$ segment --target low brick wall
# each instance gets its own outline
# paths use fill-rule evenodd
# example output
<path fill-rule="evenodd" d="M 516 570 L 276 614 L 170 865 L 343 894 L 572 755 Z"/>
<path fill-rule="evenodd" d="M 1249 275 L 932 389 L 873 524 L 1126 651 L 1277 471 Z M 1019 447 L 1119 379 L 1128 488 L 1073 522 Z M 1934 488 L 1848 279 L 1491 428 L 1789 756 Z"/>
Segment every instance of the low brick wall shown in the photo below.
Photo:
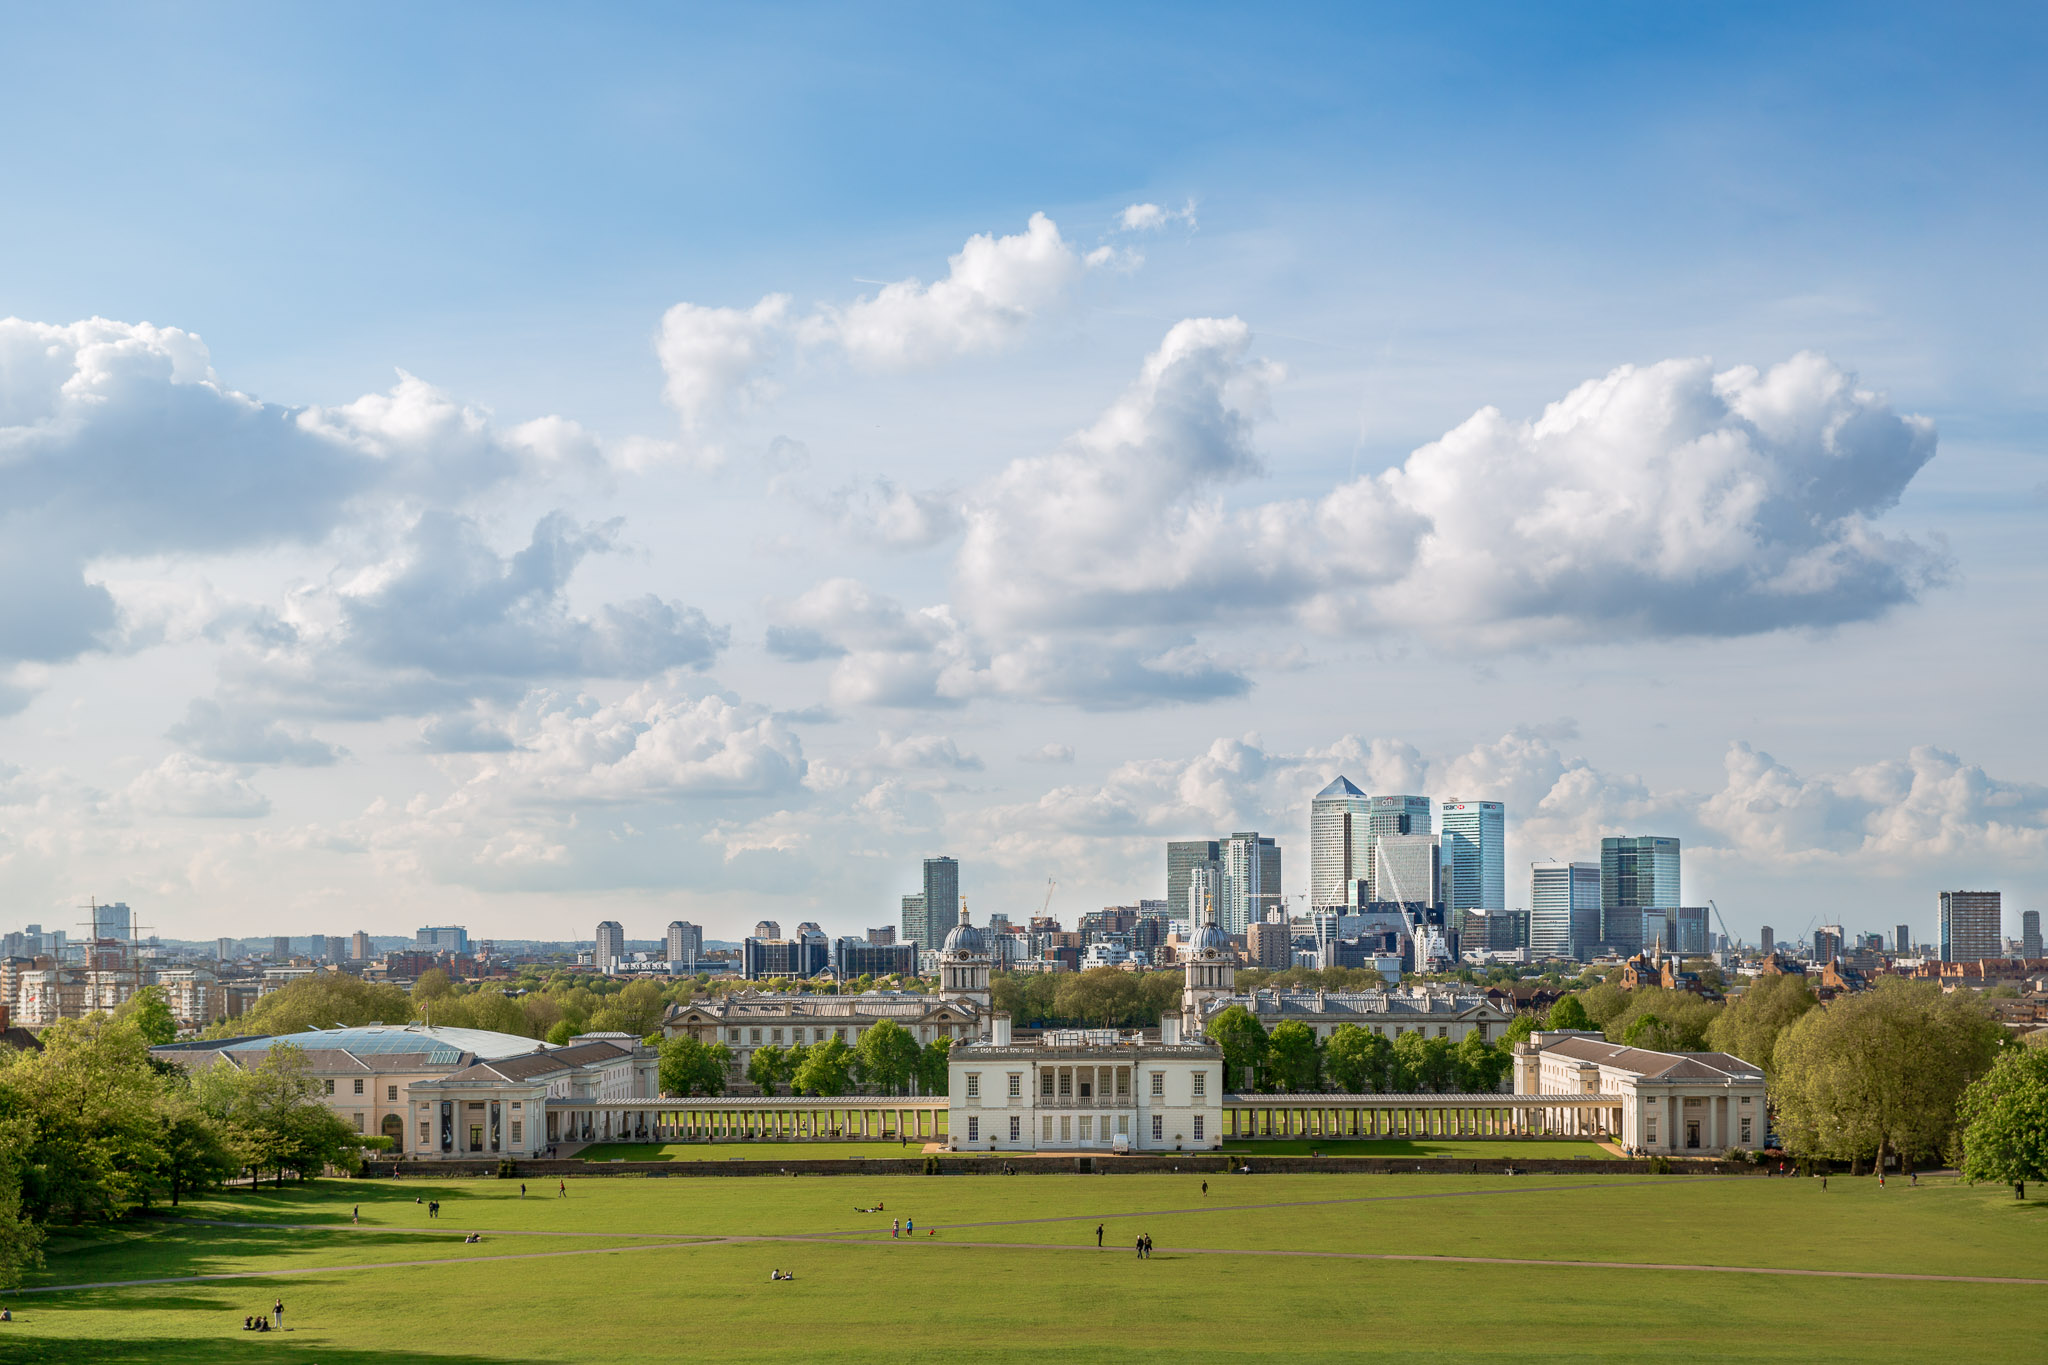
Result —
<path fill-rule="evenodd" d="M 1224 1174 L 1247 1166 L 1252 1174 L 1401 1174 L 1632 1175 L 1665 1174 L 1761 1175 L 1761 1169 L 1739 1162 L 1673 1158 L 1660 1173 L 1657 1161 L 1631 1159 L 1322 1157 L 1197 1153 L 1073 1156 L 940 1155 L 936 1160 L 941 1175 L 1061 1174 Z M 777 1160 L 731 1159 L 589 1162 L 561 1159 L 516 1162 L 512 1179 L 533 1182 L 575 1177 L 696 1178 L 700 1177 L 889 1176 L 929 1174 L 924 1156 L 910 1158 Z M 497 1177 L 498 1162 L 366 1163 L 363 1177 L 427 1180 Z"/>

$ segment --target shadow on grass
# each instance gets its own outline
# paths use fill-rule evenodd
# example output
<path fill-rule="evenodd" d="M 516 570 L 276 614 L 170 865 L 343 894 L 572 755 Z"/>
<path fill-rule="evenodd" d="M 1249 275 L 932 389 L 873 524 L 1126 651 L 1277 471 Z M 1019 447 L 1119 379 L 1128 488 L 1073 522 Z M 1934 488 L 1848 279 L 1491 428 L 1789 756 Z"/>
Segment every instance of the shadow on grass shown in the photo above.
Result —
<path fill-rule="evenodd" d="M 389 1351 L 344 1349 L 311 1341 L 302 1344 L 292 1341 L 292 1333 L 248 1333 L 232 1329 L 215 1338 L 146 1337 L 122 1340 L 41 1338 L 25 1334 L 6 1337 L 5 1358 L 14 1365 L 161 1365 L 165 1362 L 280 1361 L 302 1365 L 387 1365 L 394 1357 Z M 531 1365 L 514 1356 L 496 1352 L 487 1355 L 430 1353 L 415 1357 L 453 1365 Z M 0 1328 L 33 1328 L 33 1317 L 17 1314 L 17 1322 Z"/>
<path fill-rule="evenodd" d="M 46 1251 L 44 1267 L 24 1287 L 266 1271 L 289 1272 L 294 1262 L 273 1259 L 281 1256 L 310 1257 L 313 1264 L 378 1264 L 386 1261 L 425 1259 L 444 1241 L 458 1256 L 466 1229 L 452 1222 L 432 1236 L 404 1230 L 319 1231 L 192 1226 L 163 1222 L 139 1234 L 120 1224 L 100 1238 L 73 1234 L 53 1243 Z"/>

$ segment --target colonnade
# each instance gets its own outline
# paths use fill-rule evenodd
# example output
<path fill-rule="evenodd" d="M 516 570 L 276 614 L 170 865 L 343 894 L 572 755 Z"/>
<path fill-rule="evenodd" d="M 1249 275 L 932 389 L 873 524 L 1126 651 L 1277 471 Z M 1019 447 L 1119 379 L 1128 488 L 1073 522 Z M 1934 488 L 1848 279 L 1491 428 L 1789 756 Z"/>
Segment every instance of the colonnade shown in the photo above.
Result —
<path fill-rule="evenodd" d="M 1622 1110 L 1617 1096 L 1535 1096 L 1471 1095 L 1338 1097 L 1312 1094 L 1234 1095 L 1224 1102 L 1223 1135 L 1225 1139 L 1294 1138 L 1350 1139 L 1491 1138 L 1538 1136 L 1608 1136 L 1622 1131 Z"/>
<path fill-rule="evenodd" d="M 946 1136 L 945 1098 L 896 1100 L 873 1097 L 849 1097 L 840 1099 L 646 1101 L 548 1101 L 547 1140 L 551 1143 L 622 1141 L 938 1141 Z"/>

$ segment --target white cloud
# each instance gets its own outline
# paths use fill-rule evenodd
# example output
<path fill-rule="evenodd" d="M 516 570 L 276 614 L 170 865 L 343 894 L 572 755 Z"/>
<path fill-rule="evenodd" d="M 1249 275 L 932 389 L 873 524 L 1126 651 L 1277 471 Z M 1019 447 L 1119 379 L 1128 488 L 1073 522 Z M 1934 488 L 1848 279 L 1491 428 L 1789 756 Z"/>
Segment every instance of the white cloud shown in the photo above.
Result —
<path fill-rule="evenodd" d="M 185 719 L 172 726 L 166 736 L 200 758 L 222 763 L 306 766 L 327 766 L 336 762 L 341 752 L 299 729 L 246 710 L 225 708 L 217 701 L 200 699 L 190 702 Z"/>
<path fill-rule="evenodd" d="M 1019 756 L 1021 761 L 1033 763 L 1056 764 L 1070 764 L 1074 762 L 1076 752 L 1070 745 L 1054 742 L 1049 742 Z"/>
<path fill-rule="evenodd" d="M 1174 222 L 1183 222 L 1191 229 L 1196 226 L 1195 202 L 1190 198 L 1180 210 L 1168 210 L 1155 203 L 1143 203 L 1128 205 L 1118 216 L 1117 223 L 1120 230 L 1127 232 L 1146 232 L 1159 230 Z"/>
<path fill-rule="evenodd" d="M 268 815 L 272 803 L 229 768 L 205 762 L 182 753 L 169 755 L 156 767 L 140 774 L 123 793 L 129 806 L 142 814 L 182 817 L 247 819 Z"/>
<path fill-rule="evenodd" d="M 665 375 L 664 400 L 682 416 L 685 426 L 695 430 L 708 416 L 756 405 L 773 396 L 774 388 L 765 375 L 788 325 L 789 296 L 771 293 L 750 309 L 706 307 L 685 302 L 672 306 L 664 316 L 656 349 Z"/>

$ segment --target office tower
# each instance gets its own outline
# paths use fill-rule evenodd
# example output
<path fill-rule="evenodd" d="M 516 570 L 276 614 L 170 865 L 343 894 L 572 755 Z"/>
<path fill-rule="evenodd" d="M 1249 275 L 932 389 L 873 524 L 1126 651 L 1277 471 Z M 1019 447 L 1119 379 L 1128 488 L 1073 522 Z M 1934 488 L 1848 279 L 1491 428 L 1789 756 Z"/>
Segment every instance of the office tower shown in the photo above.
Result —
<path fill-rule="evenodd" d="M 364 931 L 356 931 L 352 937 L 350 953 L 351 959 L 357 961 L 368 961 L 372 953 L 372 946 L 370 936 Z"/>
<path fill-rule="evenodd" d="M 2002 955 L 2002 898 L 2000 892 L 1945 891 L 1938 894 L 1940 959 L 1945 962 L 1967 962 L 1996 958 Z"/>
<path fill-rule="evenodd" d="M 921 944 L 926 940 L 928 933 L 925 917 L 924 898 L 921 893 L 901 896 L 901 915 L 902 925 L 900 939 L 902 943 L 914 945 Z"/>
<path fill-rule="evenodd" d="M 2022 956 L 2029 960 L 2042 958 L 2043 954 L 2043 941 L 2041 931 L 2039 911 L 2030 910 L 2023 912 L 2021 941 L 2022 945 Z"/>
<path fill-rule="evenodd" d="M 1584 960 L 1599 937 L 1601 876 L 1599 863 L 1546 861 L 1532 864 L 1529 939 L 1532 959 L 1559 958 Z"/>
<path fill-rule="evenodd" d="M 1370 798 L 1341 774 L 1313 797 L 1311 811 L 1311 871 L 1310 908 L 1351 906 L 1354 880 L 1365 876 L 1369 860 L 1371 807 Z"/>
<path fill-rule="evenodd" d="M 349 960 L 349 940 L 341 936 L 325 936 L 324 942 L 326 963 L 338 965 Z"/>
<path fill-rule="evenodd" d="M 1710 948 L 1709 909 L 1703 906 L 1691 907 L 1676 907 L 1669 918 L 1671 936 L 1666 942 L 1680 957 L 1697 957 L 1706 955 Z"/>
<path fill-rule="evenodd" d="M 1822 925 L 1815 931 L 1812 949 L 1811 960 L 1820 964 L 1832 962 L 1842 954 L 1845 937 L 1841 925 Z"/>
<path fill-rule="evenodd" d="M 218 961 L 232 961 L 238 954 L 238 940 L 226 937 L 216 939 L 216 956 Z"/>
<path fill-rule="evenodd" d="M 594 938 L 593 964 L 600 973 L 610 973 L 616 971 L 617 965 L 625 956 L 623 928 L 617 921 L 606 920 L 596 926 Z"/>
<path fill-rule="evenodd" d="M 692 965 L 703 953 L 703 936 L 701 927 L 685 921 L 671 921 L 666 929 L 665 958 L 670 964 Z"/>
<path fill-rule="evenodd" d="M 1426 797 L 1402 795 L 1383 795 L 1370 798 L 1369 838 L 1375 845 L 1381 838 L 1432 834 L 1431 803 Z M 1372 881 L 1377 858 L 1369 844 L 1366 856 L 1364 874 L 1368 882 L 1367 899 L 1374 901 L 1417 900 L 1416 896 L 1399 897 Z"/>
<path fill-rule="evenodd" d="M 1646 946 L 1641 938 L 1641 911 L 1680 905 L 1680 840 L 1650 835 L 1602 838 L 1601 942 L 1623 953 L 1635 953 Z"/>
<path fill-rule="evenodd" d="M 1470 909 L 1497 911 L 1505 909 L 1504 848 L 1504 808 L 1501 802 L 1446 799 L 1442 804 L 1440 830 L 1446 874 L 1444 897 L 1447 907 L 1454 912 Z"/>
<path fill-rule="evenodd" d="M 133 937 L 133 922 L 131 910 L 124 901 L 111 904 L 92 906 L 92 936 L 97 939 L 113 939 L 129 942 Z"/>
<path fill-rule="evenodd" d="M 920 949 L 939 949 L 946 937 L 959 922 L 960 898 L 959 865 L 954 858 L 941 856 L 925 859 L 923 863 L 923 893 L 925 932 L 917 938 Z"/>
<path fill-rule="evenodd" d="M 271 954 L 272 960 L 280 963 L 289 961 L 291 956 L 289 937 L 283 936 L 273 937 Z"/>
<path fill-rule="evenodd" d="M 1167 842 L 1167 875 L 1166 896 L 1173 918 L 1183 918 L 1188 912 L 1188 889 L 1193 869 L 1204 864 L 1218 864 L 1221 858 L 1220 842 L 1213 839 L 1204 840 L 1172 841 Z"/>
<path fill-rule="evenodd" d="M 457 955 L 468 955 L 470 948 L 466 927 L 458 926 L 423 926 L 416 931 L 416 944 L 421 950 L 429 952 L 447 952 Z"/>
<path fill-rule="evenodd" d="M 1371 873 L 1372 897 L 1376 902 L 1434 906 L 1442 902 L 1442 876 L 1441 847 L 1436 836 L 1425 833 L 1375 835 Z"/>
<path fill-rule="evenodd" d="M 1901 924 L 1894 927 L 1893 950 L 1896 955 L 1909 955 L 1911 950 L 1909 926 Z"/>
<path fill-rule="evenodd" d="M 1775 952 L 1775 942 L 1773 929 L 1770 925 L 1761 926 L 1760 937 L 1760 948 L 1763 955 L 1768 956 Z"/>
<path fill-rule="evenodd" d="M 1217 920 L 1226 934 L 1241 934 L 1261 918 L 1266 907 L 1285 907 L 1282 895 L 1281 852 L 1275 840 L 1250 832 L 1238 832 L 1221 841 L 1223 888 Z"/>

